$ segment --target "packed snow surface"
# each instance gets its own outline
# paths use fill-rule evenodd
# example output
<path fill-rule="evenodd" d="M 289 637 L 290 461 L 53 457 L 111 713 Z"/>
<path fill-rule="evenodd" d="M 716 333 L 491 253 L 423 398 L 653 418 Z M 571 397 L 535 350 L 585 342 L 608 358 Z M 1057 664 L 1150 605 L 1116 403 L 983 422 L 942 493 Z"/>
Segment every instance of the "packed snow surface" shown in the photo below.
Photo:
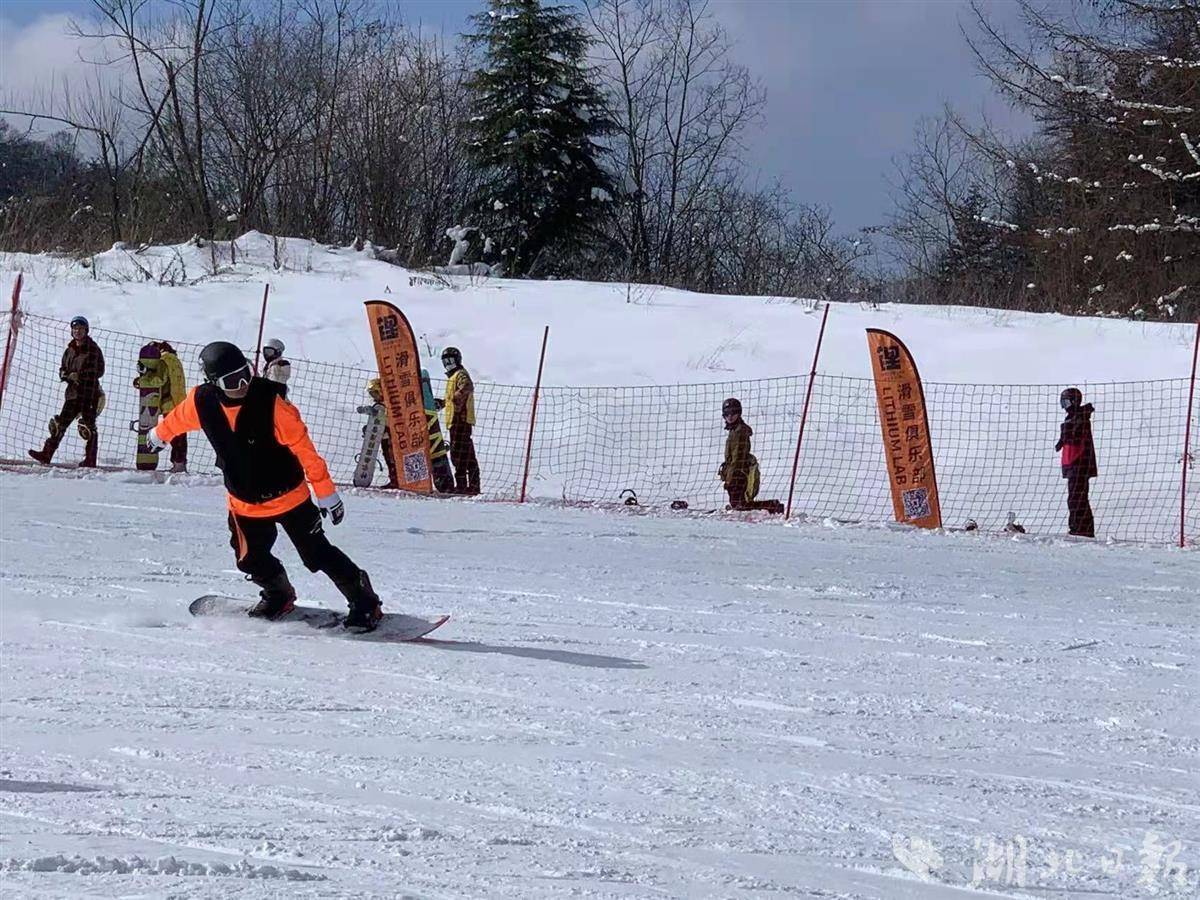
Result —
<path fill-rule="evenodd" d="M 407 498 L 351 492 L 334 540 L 369 571 L 389 610 L 453 616 L 431 642 L 395 644 L 281 624 L 188 617 L 186 603 L 205 592 L 252 596 L 232 565 L 221 489 L 214 479 L 59 471 L 0 475 L 0 713 L 0 889 L 6 897 L 811 897 L 840 898 L 1195 897 L 1200 866 L 1200 703 L 1195 664 L 1200 564 L 1192 551 L 807 523 L 790 527 L 726 518 Z M 304 571 L 283 537 L 276 546 L 306 603 L 341 605 L 330 583 Z"/>

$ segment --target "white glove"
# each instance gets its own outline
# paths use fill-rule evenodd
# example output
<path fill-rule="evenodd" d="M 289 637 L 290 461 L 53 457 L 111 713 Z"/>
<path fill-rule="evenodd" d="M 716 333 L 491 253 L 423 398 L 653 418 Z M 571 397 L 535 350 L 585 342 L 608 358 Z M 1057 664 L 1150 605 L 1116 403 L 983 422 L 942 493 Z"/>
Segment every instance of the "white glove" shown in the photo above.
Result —
<path fill-rule="evenodd" d="M 339 494 L 335 492 L 326 497 L 318 498 L 317 501 L 322 517 L 328 515 L 331 519 L 333 525 L 338 525 L 343 520 L 345 512 L 344 504 Z"/>
<path fill-rule="evenodd" d="M 146 436 L 146 441 L 148 448 L 151 452 L 158 452 L 166 448 L 167 442 L 160 439 L 155 428 L 151 428 Z"/>

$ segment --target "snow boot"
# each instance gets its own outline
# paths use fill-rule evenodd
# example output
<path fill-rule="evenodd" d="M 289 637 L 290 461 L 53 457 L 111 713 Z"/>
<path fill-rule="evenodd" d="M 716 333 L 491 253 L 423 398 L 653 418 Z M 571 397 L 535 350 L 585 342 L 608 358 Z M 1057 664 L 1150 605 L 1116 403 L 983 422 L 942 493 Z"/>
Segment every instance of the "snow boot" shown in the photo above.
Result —
<path fill-rule="evenodd" d="M 278 619 L 295 609 L 296 593 L 288 578 L 286 572 L 281 569 L 278 574 L 269 578 L 252 578 L 251 580 L 262 589 L 260 593 L 261 599 L 248 612 L 248 616 L 273 620 Z"/>
<path fill-rule="evenodd" d="M 363 570 L 359 570 L 358 576 L 354 580 L 335 584 L 347 599 L 349 604 L 349 611 L 343 623 L 345 629 L 363 632 L 371 631 L 376 628 L 383 616 L 381 602 L 378 596 L 373 589 L 368 574 Z"/>
<path fill-rule="evenodd" d="M 28 455 L 37 462 L 43 465 L 49 466 L 51 463 L 53 452 L 45 450 L 36 450 L 30 449 L 28 451 Z"/>
<path fill-rule="evenodd" d="M 98 435 L 96 429 L 80 423 L 78 430 L 80 437 L 84 439 L 85 443 L 85 453 L 84 458 L 79 465 L 80 468 L 95 468 L 97 465 L 98 443 Z"/>

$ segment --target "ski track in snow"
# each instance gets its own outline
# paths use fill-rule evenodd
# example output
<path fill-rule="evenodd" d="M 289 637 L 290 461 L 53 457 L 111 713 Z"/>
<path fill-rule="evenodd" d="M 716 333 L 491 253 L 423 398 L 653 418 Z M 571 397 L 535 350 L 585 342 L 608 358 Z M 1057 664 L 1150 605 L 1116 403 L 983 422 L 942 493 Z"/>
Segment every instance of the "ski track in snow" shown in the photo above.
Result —
<path fill-rule="evenodd" d="M 252 596 L 232 567 L 219 488 L 210 484 L 130 484 L 119 475 L 0 474 L 0 713 L 0 892 L 13 897 L 821 897 L 832 898 L 1195 897 L 1200 866 L 1200 702 L 1195 663 L 1200 555 L 1168 549 L 731 520 L 347 494 L 347 521 L 330 533 L 368 571 L 390 610 L 453 616 L 431 641 L 406 645 L 376 643 L 291 625 L 189 618 L 186 603 L 205 592 Z M 342 604 L 326 579 L 306 573 L 282 534 L 276 547 L 306 603 Z M 1027 847 L 1025 871 L 986 865 L 989 842 L 1001 846 Z M 922 845 L 937 849 L 930 875 L 918 864 Z M 1167 849 L 1147 870 L 1147 839 Z"/>

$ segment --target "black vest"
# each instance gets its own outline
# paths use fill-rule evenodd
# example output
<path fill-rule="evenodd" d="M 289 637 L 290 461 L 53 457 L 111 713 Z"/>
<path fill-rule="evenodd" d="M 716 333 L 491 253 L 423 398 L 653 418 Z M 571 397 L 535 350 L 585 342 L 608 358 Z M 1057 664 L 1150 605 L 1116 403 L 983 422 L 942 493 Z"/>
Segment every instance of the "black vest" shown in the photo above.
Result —
<path fill-rule="evenodd" d="M 304 473 L 300 462 L 291 450 L 279 443 L 275 435 L 275 399 L 283 396 L 282 386 L 258 377 L 253 377 L 246 397 L 241 401 L 235 427 L 231 428 L 223 410 L 224 393 L 216 386 L 208 383 L 196 387 L 195 401 L 200 423 L 216 455 L 216 463 L 223 473 L 226 488 L 233 497 L 248 503 L 262 503 L 283 495 L 304 483 Z"/>

